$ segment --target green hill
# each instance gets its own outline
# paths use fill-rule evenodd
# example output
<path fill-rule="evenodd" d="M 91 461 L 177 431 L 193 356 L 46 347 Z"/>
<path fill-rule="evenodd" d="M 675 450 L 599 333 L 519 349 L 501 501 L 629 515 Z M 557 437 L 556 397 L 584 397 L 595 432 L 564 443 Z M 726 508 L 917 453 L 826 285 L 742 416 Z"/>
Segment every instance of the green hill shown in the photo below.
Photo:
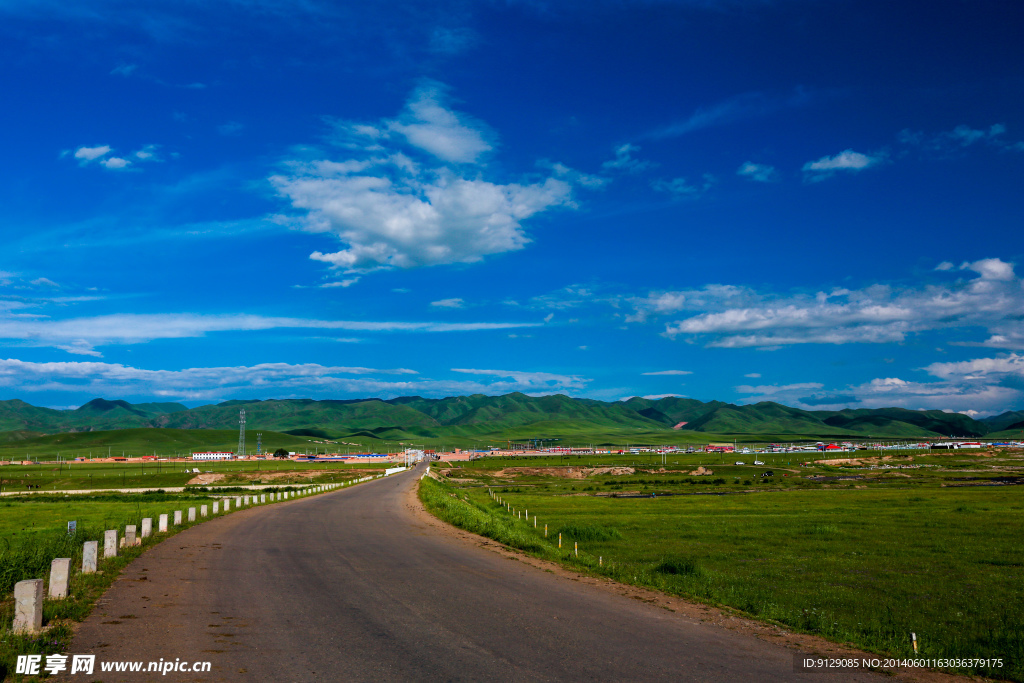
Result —
<path fill-rule="evenodd" d="M 495 441 L 537 439 L 575 439 L 664 443 L 699 439 L 698 434 L 830 437 L 920 438 L 925 437 L 978 437 L 1024 423 L 1024 411 L 1010 412 L 983 420 L 936 410 L 919 411 L 896 408 L 807 411 L 768 401 L 747 405 L 673 397 L 657 399 L 634 398 L 612 402 L 556 395 L 533 397 L 518 392 L 499 396 L 475 395 L 432 399 L 414 396 L 391 399 L 314 400 L 310 399 L 233 400 L 189 409 L 178 403 L 131 403 L 121 400 L 94 399 L 74 410 L 58 410 L 37 407 L 16 399 L 0 402 L 0 442 L 12 443 L 33 439 L 36 435 L 118 430 L 237 430 L 240 409 L 245 408 L 248 429 L 287 434 L 294 439 L 346 438 L 361 441 Z"/>
<path fill-rule="evenodd" d="M 992 432 L 1015 428 L 1014 426 L 1018 423 L 1024 422 L 1024 411 L 1009 411 L 999 415 L 985 418 L 979 421 L 989 426 Z"/>

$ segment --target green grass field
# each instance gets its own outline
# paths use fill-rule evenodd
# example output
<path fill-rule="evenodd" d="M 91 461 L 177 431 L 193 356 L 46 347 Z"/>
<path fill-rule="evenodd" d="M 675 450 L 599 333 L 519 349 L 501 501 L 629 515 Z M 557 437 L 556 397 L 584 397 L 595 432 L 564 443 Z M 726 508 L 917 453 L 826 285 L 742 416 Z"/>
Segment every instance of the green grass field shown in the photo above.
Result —
<path fill-rule="evenodd" d="M 534 462 L 505 463 L 478 461 L 450 470 L 451 479 L 441 484 L 425 479 L 420 494 L 435 513 L 456 524 L 530 552 L 620 580 L 735 609 L 756 617 L 878 652 L 904 656 L 912 655 L 910 632 L 918 634 L 922 657 L 1003 657 L 1005 668 L 970 672 L 1024 681 L 1024 546 L 1018 540 L 1024 532 L 1024 488 L 997 484 L 1009 469 L 1024 465 L 1019 453 L 990 458 L 963 456 L 918 456 L 902 462 L 933 467 L 889 472 L 832 467 L 794 468 L 790 477 L 775 476 L 770 484 L 756 483 L 765 469 L 711 464 L 715 477 L 686 476 L 685 471 L 697 463 L 666 467 L 666 472 L 639 472 L 630 476 L 595 476 L 580 480 L 538 474 L 496 477 L 500 466 L 539 466 Z M 488 486 L 517 511 L 528 510 L 531 521 L 520 520 L 488 497 Z M 572 542 L 579 542 L 580 557 L 572 555 Z M 557 533 L 563 533 L 563 550 L 557 550 Z"/>
<path fill-rule="evenodd" d="M 372 463 L 368 464 L 326 463 L 299 463 L 288 460 L 281 461 L 268 460 L 264 461 L 198 462 L 185 462 L 73 463 L 0 466 L 0 492 L 28 492 L 30 486 L 38 486 L 41 491 L 122 488 L 151 488 L 184 486 L 197 475 L 191 470 L 199 469 L 201 473 L 223 474 L 224 478 L 210 484 L 216 486 L 268 483 L 297 483 L 300 478 L 280 478 L 280 474 L 288 472 L 313 474 L 313 480 L 319 482 L 333 481 L 353 470 L 380 469 L 390 465 Z M 310 481 L 304 475 L 300 481 Z"/>

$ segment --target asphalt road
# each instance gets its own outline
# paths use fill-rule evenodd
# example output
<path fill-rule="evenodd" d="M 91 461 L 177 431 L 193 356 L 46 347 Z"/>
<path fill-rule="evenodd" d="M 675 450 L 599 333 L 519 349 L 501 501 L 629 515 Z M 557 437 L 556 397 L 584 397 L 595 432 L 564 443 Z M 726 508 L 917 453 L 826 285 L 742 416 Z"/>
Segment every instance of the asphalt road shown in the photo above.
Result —
<path fill-rule="evenodd" d="M 69 654 L 95 653 L 99 661 L 210 661 L 211 673 L 100 673 L 68 680 L 137 681 L 521 681 L 534 680 L 785 681 L 876 680 L 872 674 L 794 674 L 793 651 L 756 638 L 685 618 L 669 611 L 536 568 L 438 532 L 412 512 L 408 495 L 419 474 L 406 473 L 321 495 L 239 512 L 194 527 L 156 546 L 129 566 L 79 630 Z"/>

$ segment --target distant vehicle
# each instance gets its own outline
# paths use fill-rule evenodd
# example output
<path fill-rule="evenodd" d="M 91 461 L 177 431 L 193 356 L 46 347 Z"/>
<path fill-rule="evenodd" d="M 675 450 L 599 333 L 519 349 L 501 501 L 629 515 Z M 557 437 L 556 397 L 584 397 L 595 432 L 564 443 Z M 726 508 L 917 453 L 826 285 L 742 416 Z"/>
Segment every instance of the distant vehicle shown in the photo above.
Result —
<path fill-rule="evenodd" d="M 770 470 L 765 472 L 760 476 L 765 477 L 770 477 L 774 476 L 774 472 Z"/>
<path fill-rule="evenodd" d="M 764 462 L 759 460 L 755 460 L 754 463 L 754 465 L 762 465 L 766 464 Z"/>
<path fill-rule="evenodd" d="M 742 461 L 737 461 L 733 464 L 738 465 L 743 465 L 746 464 Z"/>

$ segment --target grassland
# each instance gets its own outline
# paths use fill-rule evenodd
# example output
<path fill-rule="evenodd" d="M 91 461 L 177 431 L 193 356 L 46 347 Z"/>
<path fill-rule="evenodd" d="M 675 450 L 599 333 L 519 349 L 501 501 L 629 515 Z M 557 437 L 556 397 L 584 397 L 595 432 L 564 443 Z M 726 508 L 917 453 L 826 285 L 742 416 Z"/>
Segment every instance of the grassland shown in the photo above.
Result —
<path fill-rule="evenodd" d="M 738 610 L 748 615 L 881 653 L 911 656 L 910 632 L 916 632 L 925 657 L 1002 657 L 1005 667 L 964 672 L 1024 681 L 1024 593 L 1024 547 L 1018 540 L 1024 532 L 1024 489 L 1011 484 L 1024 469 L 1024 456 L 1004 452 L 990 456 L 920 455 L 883 462 L 897 469 L 773 465 L 774 477 L 761 478 L 766 469 L 707 462 L 714 475 L 690 475 L 699 462 L 685 457 L 639 468 L 629 475 L 592 474 L 579 479 L 551 470 L 509 470 L 509 466 L 537 467 L 545 463 L 476 461 L 448 471 L 443 484 L 425 480 L 420 491 L 429 508 L 444 519 L 529 552 L 619 580 Z M 631 456 L 612 458 L 574 458 L 563 465 L 630 465 Z M 489 489 L 516 510 L 538 516 L 538 527 L 509 513 L 489 497 Z M 580 556 L 572 555 L 572 542 L 579 542 Z M 563 533 L 564 547 L 557 549 L 557 533 Z"/>
<path fill-rule="evenodd" d="M 0 492 L 26 492 L 31 490 L 48 491 L 124 488 L 153 488 L 185 486 L 198 476 L 191 470 L 223 476 L 212 482 L 211 486 L 229 486 L 261 484 L 286 484 L 314 481 L 318 483 L 325 483 L 347 477 L 350 471 L 383 468 L 385 464 L 352 464 L 337 462 L 301 463 L 288 460 L 247 461 L 159 462 L 143 462 L 137 459 L 129 463 L 106 462 L 91 462 L 0 466 Z"/>

